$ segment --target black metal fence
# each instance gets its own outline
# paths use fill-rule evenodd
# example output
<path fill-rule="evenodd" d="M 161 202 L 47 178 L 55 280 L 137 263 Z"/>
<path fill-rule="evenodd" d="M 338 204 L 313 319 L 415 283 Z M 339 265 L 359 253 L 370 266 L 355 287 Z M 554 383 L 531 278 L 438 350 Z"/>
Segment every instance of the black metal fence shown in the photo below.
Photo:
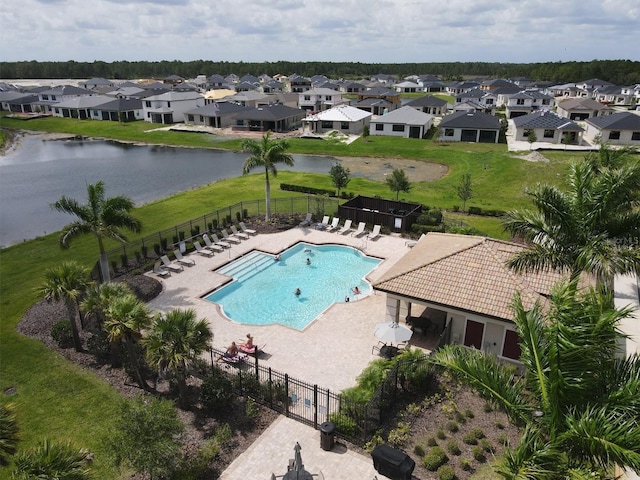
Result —
<path fill-rule="evenodd" d="M 211 349 L 211 368 L 220 372 L 232 382 L 235 394 L 245 396 L 273 410 L 317 429 L 320 424 L 327 421 L 334 422 L 338 436 L 357 444 L 364 445 L 392 411 L 393 407 L 401 396 L 424 395 L 430 390 L 434 376 L 426 356 L 412 356 L 408 358 L 399 358 L 371 399 L 367 402 L 355 400 L 341 394 L 261 365 L 259 357 L 250 357 L 241 363 L 233 364 L 217 361 L 223 356 L 223 351 Z"/>
<path fill-rule="evenodd" d="M 183 248 L 189 251 L 193 240 L 197 240 L 203 233 L 217 233 L 221 229 L 245 220 L 250 217 L 259 219 L 265 215 L 266 207 L 266 200 L 253 200 L 233 204 L 167 229 L 124 244 L 107 252 L 109 263 L 113 276 L 121 275 L 137 270 L 145 271 L 151 269 L 155 260 L 166 253 L 171 257 L 171 252 L 175 249 Z M 318 217 L 326 214 L 331 215 L 338 212 L 339 199 L 320 196 L 308 195 L 307 196 L 271 199 L 271 213 L 280 216 L 304 214 L 309 211 Z M 99 265 L 93 273 L 99 274 Z M 282 226 L 288 228 L 287 224 Z"/>

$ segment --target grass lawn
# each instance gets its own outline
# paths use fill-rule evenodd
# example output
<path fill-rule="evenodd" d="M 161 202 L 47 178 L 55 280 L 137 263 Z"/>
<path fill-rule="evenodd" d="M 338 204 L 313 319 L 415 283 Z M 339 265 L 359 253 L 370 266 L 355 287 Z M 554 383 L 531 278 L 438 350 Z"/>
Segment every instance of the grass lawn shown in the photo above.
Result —
<path fill-rule="evenodd" d="M 68 251 L 60 251 L 55 233 L 0 250 L 0 390 L 17 387 L 17 394 L 2 396 L 2 402 L 16 402 L 22 436 L 20 447 L 31 446 L 44 437 L 67 439 L 96 453 L 96 478 L 121 478 L 104 461 L 100 439 L 111 425 L 116 411 L 119 395 L 103 382 L 52 353 L 39 343 L 15 333 L 15 327 L 26 310 L 39 299 L 36 289 L 41 282 L 44 270 L 70 258 L 91 267 L 97 259 L 97 240 L 89 236 L 77 240 Z M 550 163 L 531 163 L 510 157 L 504 145 L 464 144 L 439 144 L 426 140 L 369 137 L 349 145 L 294 139 L 290 141 L 292 153 L 411 158 L 449 165 L 450 173 L 437 182 L 413 184 L 411 192 L 400 196 L 408 201 L 448 208 L 461 204 L 454 190 L 463 173 L 472 173 L 473 197 L 466 205 L 505 210 L 529 206 L 523 189 L 532 182 L 562 180 L 569 161 L 580 154 L 557 152 L 548 155 Z M 240 201 L 264 198 L 264 180 L 260 173 L 213 183 L 197 190 L 187 191 L 136 209 L 135 214 L 143 223 L 144 228 L 140 235 L 146 235 Z M 23 121 L 1 118 L 0 126 L 125 140 L 209 148 L 240 148 L 240 140 L 224 140 L 217 136 L 163 131 L 147 132 L 152 126 L 144 121 L 121 125 L 110 122 L 97 122 L 52 118 Z M 293 194 L 277 189 L 280 182 L 309 185 L 321 188 L 333 188 L 328 175 L 281 171 L 272 185 L 272 196 L 285 197 Z M 371 196 L 394 197 L 385 184 L 354 177 L 345 191 Z M 461 220 L 493 236 L 505 238 L 497 219 L 459 215 Z M 0 478 L 9 478 L 9 469 L 2 468 Z M 105 246 L 109 249 L 116 245 L 112 242 Z"/>

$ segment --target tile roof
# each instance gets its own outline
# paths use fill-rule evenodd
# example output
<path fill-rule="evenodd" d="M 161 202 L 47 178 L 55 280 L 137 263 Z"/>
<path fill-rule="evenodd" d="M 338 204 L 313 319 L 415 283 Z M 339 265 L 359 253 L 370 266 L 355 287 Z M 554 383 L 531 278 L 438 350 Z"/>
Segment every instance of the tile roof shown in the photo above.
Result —
<path fill-rule="evenodd" d="M 593 125 L 602 130 L 629 130 L 640 131 L 640 115 L 629 112 L 619 112 L 614 114 L 596 117 L 585 120 L 588 123 Z"/>
<path fill-rule="evenodd" d="M 374 120 L 371 120 L 371 123 L 394 124 L 421 125 L 425 125 L 434 119 L 433 115 L 427 114 L 409 106 L 405 106 L 395 110 L 394 110 L 384 115 L 378 117 Z"/>
<path fill-rule="evenodd" d="M 500 129 L 500 121 L 496 116 L 476 111 L 459 111 L 446 116 L 441 121 L 440 126 L 444 128 L 470 128 L 493 129 Z"/>
<path fill-rule="evenodd" d="M 565 131 L 584 131 L 579 125 L 572 121 L 560 116 L 554 112 L 550 111 L 538 111 L 529 114 L 513 118 L 513 122 L 516 127 L 531 128 L 557 129 Z"/>
<path fill-rule="evenodd" d="M 519 275 L 507 268 L 506 262 L 509 257 L 525 247 L 508 242 L 481 237 L 449 234 L 429 233 L 424 237 L 403 257 L 386 272 L 373 286 L 376 290 L 509 321 L 513 318 L 512 303 L 516 293 L 520 294 L 525 308 L 529 309 L 537 302 L 547 306 L 546 298 L 555 283 L 563 278 L 560 274 L 550 272 L 535 274 Z"/>
<path fill-rule="evenodd" d="M 561 101 L 558 105 L 558 108 L 561 108 L 566 111 L 571 110 L 594 110 L 601 111 L 612 110 L 612 108 L 606 105 L 604 105 L 592 99 L 588 98 L 572 98 Z"/>
<path fill-rule="evenodd" d="M 309 121 L 343 121 L 352 122 L 359 121 L 372 115 L 371 113 L 348 105 L 339 105 L 328 110 L 309 116 L 304 120 Z"/>
<path fill-rule="evenodd" d="M 432 106 L 441 107 L 447 105 L 447 101 L 433 95 L 425 95 L 425 96 L 417 98 L 409 102 L 408 101 L 406 105 L 414 107 Z"/>

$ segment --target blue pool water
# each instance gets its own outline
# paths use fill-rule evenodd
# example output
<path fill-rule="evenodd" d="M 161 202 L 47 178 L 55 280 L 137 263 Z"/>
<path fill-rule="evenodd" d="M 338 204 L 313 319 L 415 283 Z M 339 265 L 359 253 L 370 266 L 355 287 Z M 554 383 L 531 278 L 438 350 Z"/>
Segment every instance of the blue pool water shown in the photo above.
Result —
<path fill-rule="evenodd" d="M 331 304 L 345 301 L 345 296 L 349 296 L 351 302 L 370 293 L 371 287 L 363 278 L 380 263 L 380 259 L 366 256 L 354 248 L 337 245 L 313 245 L 305 243 L 299 243 L 282 253 L 280 261 L 276 261 L 272 255 L 254 251 L 216 270 L 235 279 L 231 282 L 203 298 L 219 304 L 227 317 L 239 323 L 251 325 L 268 325 L 277 323 L 297 329 L 302 330 Z M 361 293 L 356 297 L 351 290 L 357 285 Z M 297 287 L 302 291 L 298 297 L 294 293 Z"/>

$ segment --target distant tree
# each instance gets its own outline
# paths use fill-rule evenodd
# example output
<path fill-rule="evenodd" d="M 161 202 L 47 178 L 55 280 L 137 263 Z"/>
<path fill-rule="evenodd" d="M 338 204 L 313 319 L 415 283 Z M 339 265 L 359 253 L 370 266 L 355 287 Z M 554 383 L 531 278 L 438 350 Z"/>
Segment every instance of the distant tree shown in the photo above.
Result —
<path fill-rule="evenodd" d="M 79 302 L 91 284 L 88 269 L 73 261 L 67 261 L 58 266 L 47 269 L 44 273 L 44 281 L 39 289 L 40 293 L 48 302 L 55 301 L 63 301 L 67 309 L 68 319 L 71 325 L 75 349 L 79 352 L 83 351 L 76 319 L 80 312 Z"/>
<path fill-rule="evenodd" d="M 336 162 L 331 168 L 329 173 L 331 177 L 333 185 L 337 188 L 337 195 L 340 196 L 341 189 L 343 189 L 347 187 L 350 181 L 350 169 L 342 166 L 341 164 Z"/>
<path fill-rule="evenodd" d="M 526 130 L 527 141 L 529 142 L 530 146 L 530 151 L 532 148 L 532 144 L 537 141 L 537 136 L 534 130 L 533 129 L 530 129 Z"/>
<path fill-rule="evenodd" d="M 130 213 L 134 206 L 133 201 L 127 197 L 121 196 L 105 198 L 104 182 L 100 181 L 95 184 L 87 184 L 88 203 L 82 206 L 74 199 L 64 196 L 51 205 L 53 209 L 76 216 L 78 220 L 64 227 L 59 238 L 60 247 L 64 249 L 69 248 L 70 242 L 78 236 L 91 233 L 97 238 L 100 252 L 100 264 L 103 281 L 110 282 L 110 275 L 108 261 L 104 245 L 104 238 L 112 238 L 123 243 L 127 239 L 121 232 L 121 227 L 137 233 L 141 230 L 141 222 L 134 217 Z"/>
<path fill-rule="evenodd" d="M 247 174 L 256 167 L 264 167 L 265 171 L 265 197 L 266 203 L 265 212 L 265 221 L 269 220 L 271 215 L 270 188 L 269 173 L 277 177 L 277 171 L 276 164 L 283 163 L 288 166 L 292 166 L 294 163 L 293 157 L 285 151 L 289 148 L 288 142 L 284 139 L 271 139 L 271 131 L 267 131 L 262 137 L 260 142 L 253 140 L 245 140 L 242 144 L 243 151 L 248 152 L 250 155 L 245 162 L 243 168 L 243 174 Z"/>
<path fill-rule="evenodd" d="M 461 182 L 456 188 L 457 193 L 458 197 L 462 200 L 463 204 L 462 209 L 463 213 L 465 211 L 466 201 L 472 198 L 473 194 L 472 190 L 471 177 L 471 173 L 465 173 L 462 177 Z"/>
<path fill-rule="evenodd" d="M 410 191 L 411 185 L 403 169 L 394 169 L 391 175 L 386 177 L 386 182 L 389 187 L 392 191 L 396 193 L 396 202 L 399 198 L 399 194 L 401 191 L 406 193 Z"/>
<path fill-rule="evenodd" d="M 90 454 L 88 450 L 74 447 L 69 442 L 63 443 L 45 439 L 36 447 L 25 451 L 18 455 L 15 461 L 15 470 L 12 478 L 19 480 L 59 480 L 63 479 L 76 480 L 89 480 L 93 478 L 90 465 Z"/>
<path fill-rule="evenodd" d="M 132 400 L 123 400 L 120 407 L 120 414 L 108 436 L 104 438 L 104 442 L 112 459 L 116 466 L 126 465 L 133 468 L 136 472 L 146 474 L 152 479 L 163 478 L 168 478 L 179 464 L 184 426 L 177 413 L 172 401 L 158 399 L 148 396 L 139 396 Z"/>

